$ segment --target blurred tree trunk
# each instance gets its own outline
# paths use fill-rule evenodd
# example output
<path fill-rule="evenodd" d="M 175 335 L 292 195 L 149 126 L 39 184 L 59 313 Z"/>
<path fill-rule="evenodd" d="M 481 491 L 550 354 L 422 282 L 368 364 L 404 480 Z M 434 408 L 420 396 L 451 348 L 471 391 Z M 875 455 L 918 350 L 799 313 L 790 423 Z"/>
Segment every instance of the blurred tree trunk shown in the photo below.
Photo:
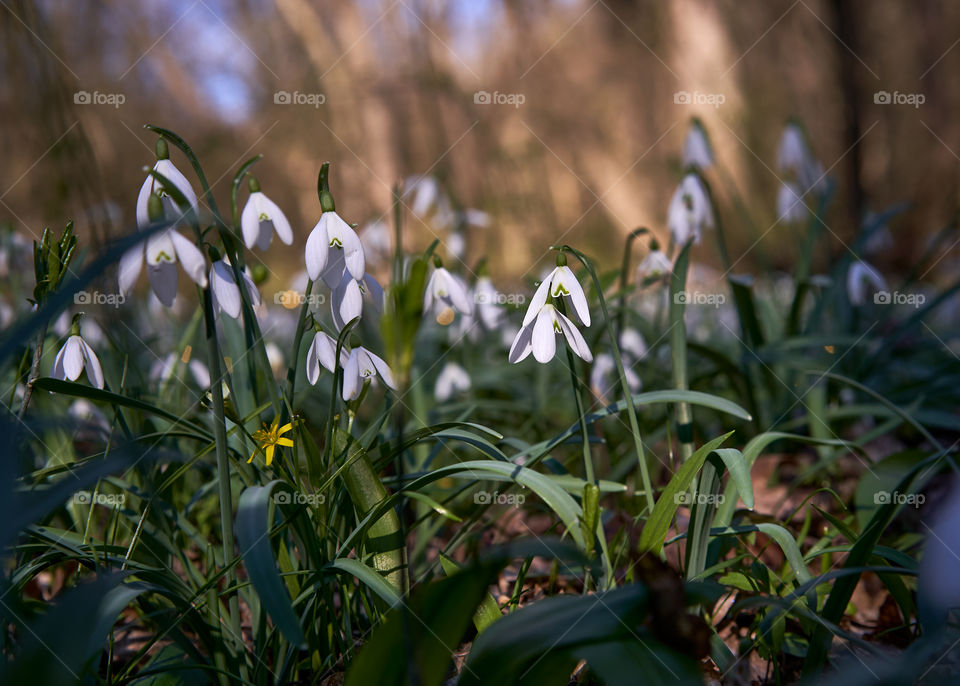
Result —
<path fill-rule="evenodd" d="M 857 70 L 863 67 L 858 63 L 857 52 L 859 44 L 856 13 L 852 0 L 833 0 L 832 5 L 838 39 L 836 46 L 839 55 L 840 71 L 840 79 L 844 101 L 843 112 L 844 150 L 847 156 L 843 166 L 847 171 L 847 191 L 851 217 L 854 222 L 854 230 L 859 232 L 864 214 L 864 194 L 861 176 L 861 140 L 860 113 Z"/>

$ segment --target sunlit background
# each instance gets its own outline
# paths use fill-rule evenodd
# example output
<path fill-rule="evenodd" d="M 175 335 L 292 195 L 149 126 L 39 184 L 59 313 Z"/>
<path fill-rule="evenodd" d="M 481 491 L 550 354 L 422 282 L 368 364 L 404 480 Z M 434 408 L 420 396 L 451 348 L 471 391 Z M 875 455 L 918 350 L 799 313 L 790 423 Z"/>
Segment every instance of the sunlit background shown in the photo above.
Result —
<path fill-rule="evenodd" d="M 430 174 L 441 180 L 457 207 L 489 212 L 490 226 L 470 231 L 465 263 L 488 256 L 493 275 L 509 281 L 534 276 L 552 242 L 574 243 L 611 265 L 628 231 L 645 225 L 664 238 L 669 198 L 680 177 L 682 142 L 691 117 L 702 117 L 720 162 L 710 173 L 737 271 L 791 265 L 797 243 L 792 229 L 776 223 L 776 144 L 787 118 L 799 118 L 836 190 L 823 222 L 838 255 L 855 234 L 857 217 L 907 202 L 911 208 L 890 224 L 895 245 L 874 260 L 887 271 L 902 269 L 922 251 L 925 239 L 953 220 L 957 205 L 960 91 L 955 85 L 960 59 L 960 4 L 947 2 L 795 0 L 554 1 L 365 1 L 355 2 L 173 0 L 145 3 L 7 0 L 2 3 L 0 221 L 28 237 L 75 217 L 81 236 L 97 242 L 131 230 L 143 165 L 152 164 L 154 136 L 141 127 L 150 122 L 180 132 L 203 160 L 220 206 L 229 205 L 229 184 L 238 165 L 259 152 L 265 157 L 255 170 L 264 190 L 284 208 L 299 237 L 292 248 L 276 245 L 266 258 L 276 273 L 291 274 L 302 268 L 302 241 L 319 216 L 315 177 L 322 161 L 332 162 L 332 184 L 341 216 L 360 224 L 390 215 L 393 185 L 412 175 Z M 429 220 L 406 215 L 405 248 L 423 247 L 441 233 Z M 713 241 L 706 239 L 696 255 L 701 262 L 718 264 Z M 883 103 L 882 93 L 913 96 L 913 104 Z"/>

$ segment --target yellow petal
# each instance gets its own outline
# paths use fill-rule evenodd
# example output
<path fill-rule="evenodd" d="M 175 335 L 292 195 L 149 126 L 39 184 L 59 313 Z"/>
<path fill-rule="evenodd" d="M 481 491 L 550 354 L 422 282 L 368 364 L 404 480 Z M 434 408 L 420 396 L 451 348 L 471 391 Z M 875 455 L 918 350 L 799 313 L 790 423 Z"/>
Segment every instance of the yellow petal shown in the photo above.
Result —
<path fill-rule="evenodd" d="M 277 438 L 277 445 L 289 447 L 293 447 L 293 440 L 286 438 Z"/>
<path fill-rule="evenodd" d="M 281 435 L 288 431 L 292 428 L 292 423 L 289 423 L 281 427 L 277 433 L 277 435 Z"/>
<path fill-rule="evenodd" d="M 259 449 L 256 449 L 251 455 L 247 462 L 248 464 L 252 462 L 259 451 Z"/>
<path fill-rule="evenodd" d="M 266 465 L 269 466 L 271 465 L 273 458 L 275 447 L 274 445 L 269 445 L 265 447 L 266 459 Z"/>

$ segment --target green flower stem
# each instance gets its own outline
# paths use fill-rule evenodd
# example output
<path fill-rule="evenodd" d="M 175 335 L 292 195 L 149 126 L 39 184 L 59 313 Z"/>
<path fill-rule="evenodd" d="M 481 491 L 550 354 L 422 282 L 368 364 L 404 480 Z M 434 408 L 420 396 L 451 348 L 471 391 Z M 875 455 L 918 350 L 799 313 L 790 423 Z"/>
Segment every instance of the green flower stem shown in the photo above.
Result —
<path fill-rule="evenodd" d="M 376 472 L 368 455 L 359 442 L 350 440 L 349 434 L 338 428 L 334 428 L 334 455 L 338 456 L 346 452 L 347 467 L 343 473 L 344 483 L 361 520 L 369 512 L 390 496 Z M 405 547 L 399 517 L 394 509 L 390 509 L 369 527 L 367 534 L 368 547 L 373 549 L 373 565 L 399 593 L 404 594 L 408 587 Z"/>
<path fill-rule="evenodd" d="M 646 459 L 632 394 L 626 380 L 625 372 L 615 333 L 613 329 L 600 282 L 590 260 L 582 253 L 568 246 L 552 246 L 552 249 L 567 251 L 575 255 L 589 272 L 599 299 L 606 329 L 609 336 L 622 390 L 627 404 L 627 411 L 638 460 L 645 497 L 649 513 L 653 512 L 654 502 L 652 484 Z"/>
<path fill-rule="evenodd" d="M 645 227 L 641 227 L 628 234 L 626 238 L 620 274 L 620 290 L 618 320 L 617 330 L 618 334 L 622 334 L 625 326 L 626 311 L 627 289 L 629 278 L 631 251 L 633 241 L 640 236 L 650 232 Z"/>
<path fill-rule="evenodd" d="M 213 408 L 220 508 L 223 563 L 227 568 L 227 587 L 236 588 L 236 582 L 233 521 L 233 508 L 231 486 L 231 470 L 227 452 L 227 440 L 219 353 L 211 291 L 209 287 L 203 290 L 204 315 L 206 324 L 206 335 L 208 351 L 208 364 L 212 381 L 211 390 Z M 238 645 L 239 652 L 244 652 L 240 620 L 238 597 L 235 591 L 228 596 L 228 620 L 231 631 Z"/>
<path fill-rule="evenodd" d="M 670 319 L 670 335 L 673 369 L 674 388 L 683 391 L 688 390 L 688 372 L 687 367 L 685 314 L 685 300 L 677 295 L 685 291 L 687 271 L 689 260 L 690 245 L 689 241 L 682 249 L 674 264 L 671 286 Z M 680 443 L 682 460 L 686 461 L 693 453 L 692 429 L 692 413 L 688 403 L 681 402 L 677 404 L 677 423 L 678 439 Z"/>
<path fill-rule="evenodd" d="M 299 358 L 299 353 L 306 326 L 306 321 L 309 310 L 309 302 L 314 283 L 313 281 L 308 279 L 304 300 L 300 310 L 292 348 L 290 365 L 287 374 L 287 400 L 288 408 L 293 406 L 294 400 L 295 383 Z"/>
<path fill-rule="evenodd" d="M 33 384 L 39 376 L 45 338 L 49 322 L 45 322 L 41 327 L 34 345 L 33 360 L 21 404 L 17 414 L 17 419 L 22 419 L 26 411 L 31 399 L 33 390 Z"/>

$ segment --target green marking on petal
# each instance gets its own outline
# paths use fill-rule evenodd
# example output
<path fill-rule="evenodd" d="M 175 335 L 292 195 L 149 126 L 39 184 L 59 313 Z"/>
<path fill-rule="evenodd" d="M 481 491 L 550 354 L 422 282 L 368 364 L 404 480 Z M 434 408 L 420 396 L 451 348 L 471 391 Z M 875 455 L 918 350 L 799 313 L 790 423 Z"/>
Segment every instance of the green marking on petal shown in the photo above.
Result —
<path fill-rule="evenodd" d="M 269 221 L 270 221 L 270 218 L 265 213 L 261 212 L 259 215 L 258 221 L 262 222 Z"/>
<path fill-rule="evenodd" d="M 342 243 L 339 238 L 335 237 L 330 239 L 329 247 L 334 247 L 342 249 L 343 247 Z"/>

